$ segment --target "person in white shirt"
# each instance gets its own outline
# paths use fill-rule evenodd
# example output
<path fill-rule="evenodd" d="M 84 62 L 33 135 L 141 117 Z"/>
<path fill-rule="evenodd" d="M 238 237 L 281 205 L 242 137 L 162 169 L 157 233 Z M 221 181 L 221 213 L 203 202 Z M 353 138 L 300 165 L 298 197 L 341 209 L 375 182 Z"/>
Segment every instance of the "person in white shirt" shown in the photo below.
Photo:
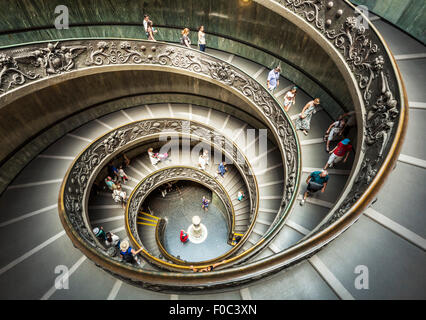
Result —
<path fill-rule="evenodd" d="M 143 23 L 145 32 L 146 34 L 147 39 L 149 38 L 148 29 L 148 27 L 149 15 L 145 14 L 144 17 Z"/>
<path fill-rule="evenodd" d="M 120 240 L 120 238 L 116 235 L 111 232 L 107 232 L 106 234 L 106 238 L 105 243 L 106 247 L 112 247 L 117 246 Z"/>
<path fill-rule="evenodd" d="M 285 94 L 284 99 L 283 106 L 284 104 L 284 109 L 287 113 L 288 112 L 291 106 L 295 104 L 295 100 L 297 92 L 297 87 L 293 87 L 292 89 Z"/>
<path fill-rule="evenodd" d="M 341 137 L 343 133 L 343 129 L 344 129 L 346 124 L 346 120 L 345 119 L 341 119 L 332 123 L 327 130 L 324 138 L 327 139 L 326 144 L 326 151 L 329 152 L 329 148 L 330 142 L 331 141 L 335 140 Z"/>
<path fill-rule="evenodd" d="M 120 169 L 118 171 L 120 179 L 122 183 L 126 183 L 129 180 L 126 173 L 124 171 L 122 166 L 120 166 Z"/>
<path fill-rule="evenodd" d="M 200 26 L 199 28 L 198 35 L 198 43 L 199 49 L 200 51 L 205 52 L 206 43 L 204 30 L 204 26 Z"/>
<path fill-rule="evenodd" d="M 277 68 L 271 70 L 268 75 L 267 82 L 267 88 L 271 91 L 272 95 L 274 91 L 279 85 L 279 81 L 280 73 L 281 70 L 279 66 L 275 67 Z"/>
<path fill-rule="evenodd" d="M 123 204 L 122 205 L 123 210 L 125 207 L 126 199 L 127 197 L 126 192 L 122 191 L 120 184 L 119 186 L 118 184 L 117 189 L 114 190 L 112 194 L 112 197 L 115 202 Z"/>

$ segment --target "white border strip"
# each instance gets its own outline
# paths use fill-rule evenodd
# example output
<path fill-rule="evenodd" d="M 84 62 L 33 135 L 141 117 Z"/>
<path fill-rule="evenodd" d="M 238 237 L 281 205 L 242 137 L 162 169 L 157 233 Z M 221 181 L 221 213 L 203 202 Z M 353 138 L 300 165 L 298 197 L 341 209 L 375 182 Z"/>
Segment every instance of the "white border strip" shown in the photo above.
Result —
<path fill-rule="evenodd" d="M 58 205 L 56 204 L 49 206 L 32 212 L 25 214 L 13 219 L 0 223 L 0 227 L 3 227 L 11 224 L 22 220 L 33 216 L 44 212 L 49 211 L 53 209 L 57 208 Z"/>
<path fill-rule="evenodd" d="M 342 284 L 327 267 L 318 257 L 319 256 L 315 255 L 308 260 L 311 264 L 315 270 L 316 270 L 329 286 L 337 295 L 340 299 L 347 300 L 355 300 L 353 296 L 349 292 Z"/>
<path fill-rule="evenodd" d="M 421 159 L 409 156 L 404 154 L 400 154 L 398 160 L 399 161 L 412 165 L 425 169 L 426 169 L 426 161 Z"/>
<path fill-rule="evenodd" d="M 31 256 L 44 248 L 65 234 L 65 231 L 62 231 L 57 234 L 53 236 L 39 245 L 35 247 L 23 255 L 16 259 L 11 262 L 2 268 L 0 270 L 0 275 L 1 275 L 17 265 Z"/>
<path fill-rule="evenodd" d="M 30 187 L 42 185 L 49 184 L 58 183 L 62 182 L 63 179 L 55 179 L 51 180 L 48 180 L 35 182 L 22 184 L 12 185 L 7 188 L 8 189 L 13 189 Z"/>
<path fill-rule="evenodd" d="M 395 55 L 395 60 L 399 61 L 404 60 L 408 60 L 421 59 L 426 58 L 426 53 L 416 53 L 412 54 L 407 54 Z"/>
<path fill-rule="evenodd" d="M 115 300 L 118 293 L 123 283 L 121 280 L 116 280 L 116 281 L 113 286 L 107 298 L 107 300 Z"/>
<path fill-rule="evenodd" d="M 369 208 L 363 213 L 367 216 L 379 224 L 383 226 L 411 243 L 426 251 L 426 239 L 390 219 L 384 215 L 371 208 Z"/>

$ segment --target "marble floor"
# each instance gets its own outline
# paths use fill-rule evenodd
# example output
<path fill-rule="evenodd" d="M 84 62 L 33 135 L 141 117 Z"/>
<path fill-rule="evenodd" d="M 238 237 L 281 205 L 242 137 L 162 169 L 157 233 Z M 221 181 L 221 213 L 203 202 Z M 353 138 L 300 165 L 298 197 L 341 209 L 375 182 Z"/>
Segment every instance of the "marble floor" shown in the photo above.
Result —
<path fill-rule="evenodd" d="M 159 192 L 150 196 L 148 205 L 155 215 L 163 218 L 167 218 L 167 224 L 164 236 L 164 245 L 167 251 L 174 256 L 186 261 L 196 262 L 203 261 L 215 258 L 223 254 L 232 248 L 227 242 L 228 228 L 224 215 L 218 207 L 210 203 L 208 211 L 204 211 L 201 207 L 201 200 L 203 196 L 211 200 L 211 191 L 203 186 L 197 184 L 186 182 L 187 183 L 180 182 L 180 194 L 176 191 L 169 193 L 163 198 Z M 196 244 L 189 241 L 183 244 L 179 238 L 181 228 L 187 231 L 192 222 L 192 217 L 196 215 L 199 216 L 203 225 L 207 228 L 207 237 L 202 243 Z"/>

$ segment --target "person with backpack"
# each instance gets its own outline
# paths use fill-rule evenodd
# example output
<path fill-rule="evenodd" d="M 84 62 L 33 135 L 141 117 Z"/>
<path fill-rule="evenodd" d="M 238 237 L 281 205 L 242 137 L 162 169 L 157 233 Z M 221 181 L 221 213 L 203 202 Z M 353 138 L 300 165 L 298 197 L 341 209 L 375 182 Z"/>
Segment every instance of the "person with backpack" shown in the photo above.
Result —
<path fill-rule="evenodd" d="M 93 230 L 93 232 L 99 241 L 104 242 L 106 239 L 106 234 L 104 230 L 103 231 L 103 227 L 97 228 L 99 227 L 95 227 Z"/>
<path fill-rule="evenodd" d="M 320 190 L 323 194 L 325 190 L 327 185 L 327 183 L 329 178 L 328 173 L 325 169 L 320 171 L 315 171 L 310 174 L 306 181 L 307 185 L 308 184 L 302 200 L 301 199 L 300 205 L 303 206 L 305 202 L 307 197 L 312 193 L 315 193 Z"/>
<path fill-rule="evenodd" d="M 143 250 L 142 248 L 136 251 L 132 248 L 127 240 L 124 240 L 120 242 L 120 257 L 125 261 L 130 263 L 134 263 L 135 262 L 140 265 L 141 263 L 140 259 L 137 258 L 137 254 L 141 252 Z"/>

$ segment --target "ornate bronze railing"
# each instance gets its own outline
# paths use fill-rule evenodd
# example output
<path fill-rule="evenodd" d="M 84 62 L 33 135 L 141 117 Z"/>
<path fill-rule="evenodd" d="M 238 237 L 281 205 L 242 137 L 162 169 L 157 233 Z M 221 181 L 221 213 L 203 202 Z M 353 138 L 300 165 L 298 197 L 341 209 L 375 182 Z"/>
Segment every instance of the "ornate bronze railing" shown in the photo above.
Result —
<path fill-rule="evenodd" d="M 128 267 L 124 270 L 120 265 L 113 262 L 108 264 L 92 250 L 84 248 L 84 252 L 99 265 L 135 284 L 155 290 L 175 289 L 184 290 L 197 290 L 212 287 L 217 288 L 237 285 L 258 279 L 298 262 L 313 254 L 339 235 L 356 221 L 375 196 L 395 163 L 401 148 L 407 120 L 407 98 L 398 68 L 390 51 L 372 24 L 368 23 L 368 28 L 358 24 L 360 14 L 347 1 L 311 0 L 255 0 L 298 25 L 327 50 L 344 76 L 351 93 L 357 115 L 358 134 L 356 163 L 340 199 L 322 222 L 311 234 L 295 245 L 270 257 L 240 266 L 208 273 L 198 274 L 173 272 L 167 273 L 151 272 Z M 158 43 L 150 44 L 143 48 L 130 41 L 120 46 L 116 40 L 108 41 L 85 47 L 91 53 L 75 57 L 71 54 L 55 67 L 37 67 L 38 73 L 28 72 L 12 58 L 14 54 L 2 57 L 2 66 L 13 79 L 0 82 L 1 88 L 9 92 L 15 87 L 38 81 L 35 77 L 45 71 L 45 77 L 54 77 L 58 75 L 48 75 L 48 69 L 70 74 L 83 65 L 85 61 L 93 66 L 103 66 L 129 64 L 168 67 L 187 71 L 198 77 L 207 77 L 222 86 L 228 86 L 257 106 L 260 118 L 270 127 L 276 138 L 283 156 L 286 171 L 282 210 L 276 220 L 283 219 L 294 201 L 300 174 L 300 159 L 298 155 L 293 159 L 294 150 L 299 150 L 297 138 L 287 140 L 286 136 L 291 134 L 292 126 L 273 98 L 252 80 L 247 80 L 243 72 L 223 62 L 215 62 L 207 55 L 201 55 L 195 51 Z M 274 227 L 259 242 L 267 243 L 279 230 Z M 66 227 L 74 243 L 81 247 L 75 232 Z M 45 61 L 49 54 L 47 50 L 33 54 Z M 72 45 L 77 48 L 83 42 L 73 41 Z M 203 64 L 207 56 L 210 63 Z M 65 226 L 70 223 L 63 220 Z"/>

